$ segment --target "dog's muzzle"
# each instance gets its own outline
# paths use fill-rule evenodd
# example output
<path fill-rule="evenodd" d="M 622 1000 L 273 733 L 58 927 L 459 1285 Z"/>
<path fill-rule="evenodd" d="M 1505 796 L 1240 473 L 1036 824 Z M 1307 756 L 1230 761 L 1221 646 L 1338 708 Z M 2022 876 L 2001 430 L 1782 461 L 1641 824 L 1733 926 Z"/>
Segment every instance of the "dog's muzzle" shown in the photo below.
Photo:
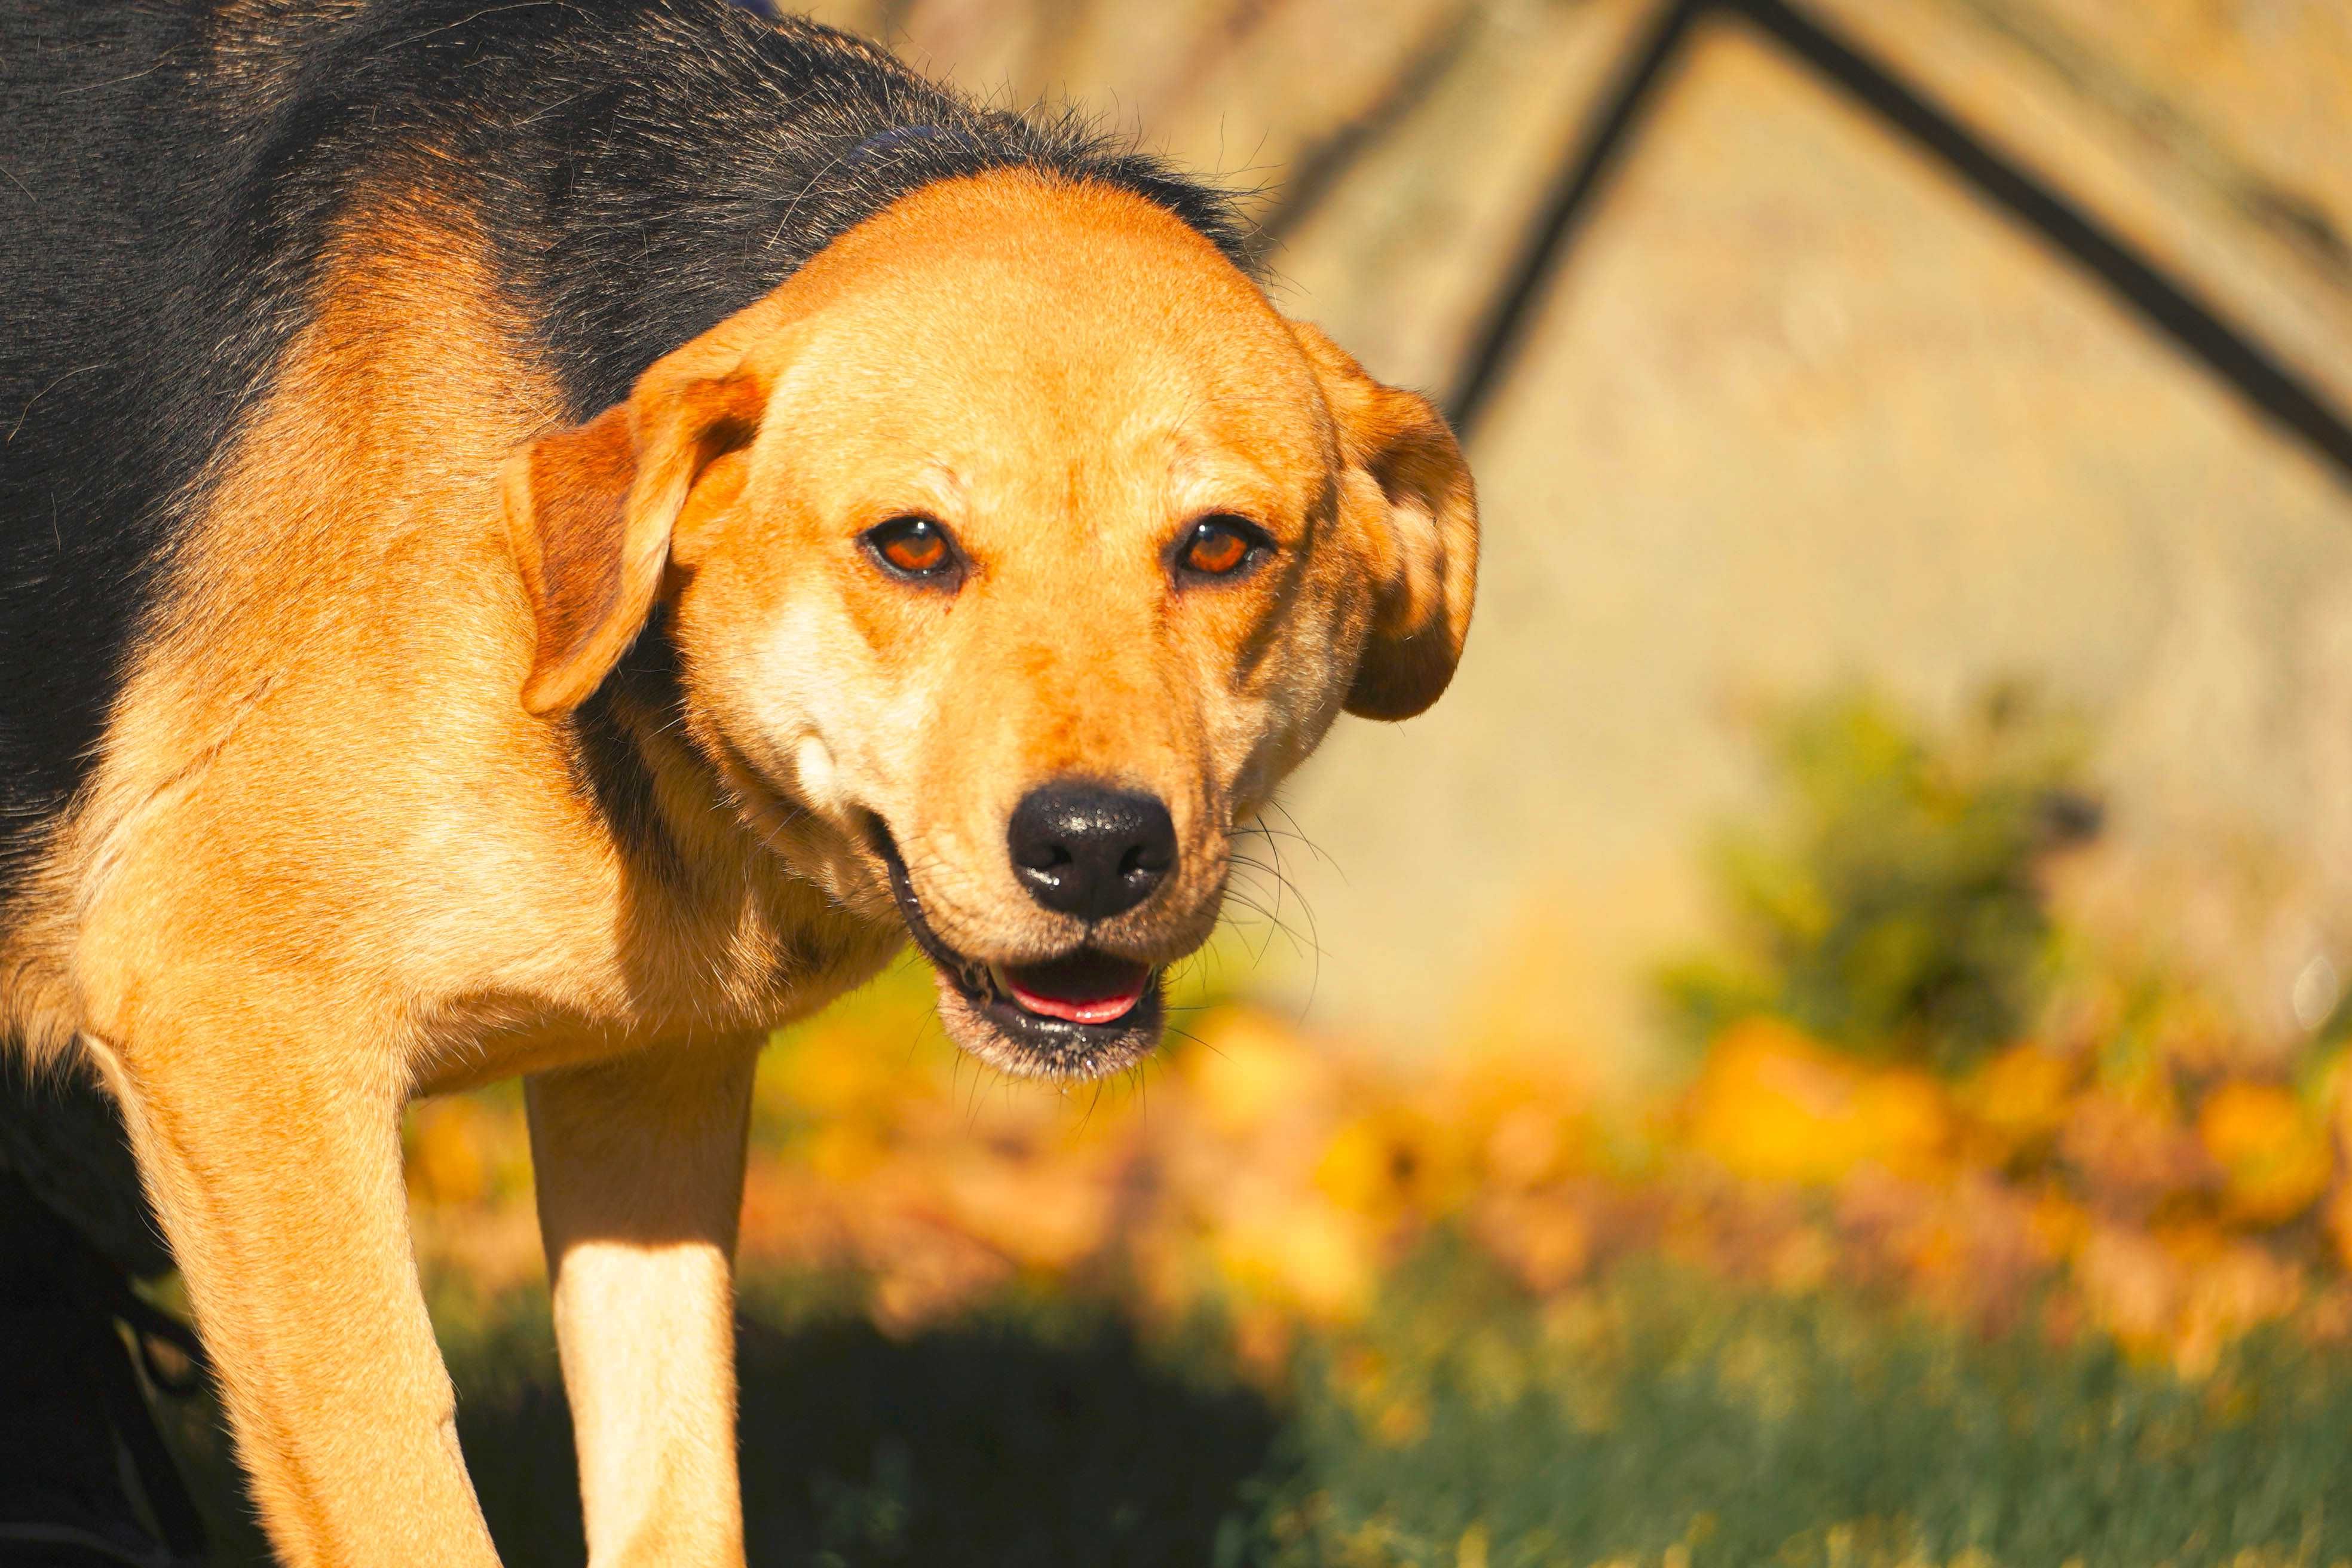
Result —
<path fill-rule="evenodd" d="M 875 820 L 873 847 L 886 866 L 894 900 L 915 943 L 933 966 L 940 984 L 942 1021 L 958 1045 L 991 1064 L 1019 1076 L 1077 1079 L 1102 1076 L 1131 1065 L 1157 1047 L 1165 1023 L 1161 972 L 1150 965 L 1084 948 L 1044 963 L 1019 965 L 992 964 L 961 953 L 942 941 L 929 922 L 888 827 Z M 1173 864 L 1171 828 L 1166 864 Z"/>

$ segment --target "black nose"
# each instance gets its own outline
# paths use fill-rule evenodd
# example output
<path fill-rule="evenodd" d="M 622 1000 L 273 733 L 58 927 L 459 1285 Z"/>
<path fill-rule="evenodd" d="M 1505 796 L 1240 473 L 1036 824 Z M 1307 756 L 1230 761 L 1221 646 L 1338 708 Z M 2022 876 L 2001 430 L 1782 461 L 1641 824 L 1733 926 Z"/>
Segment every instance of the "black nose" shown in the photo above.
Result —
<path fill-rule="evenodd" d="M 1153 796 L 1087 784 L 1063 783 L 1040 787 L 1025 796 L 1012 815 L 1007 836 L 1014 872 L 1041 906 L 1091 921 L 1109 919 L 1143 902 L 1168 875 L 1178 858 L 1174 827 L 1166 805 Z"/>

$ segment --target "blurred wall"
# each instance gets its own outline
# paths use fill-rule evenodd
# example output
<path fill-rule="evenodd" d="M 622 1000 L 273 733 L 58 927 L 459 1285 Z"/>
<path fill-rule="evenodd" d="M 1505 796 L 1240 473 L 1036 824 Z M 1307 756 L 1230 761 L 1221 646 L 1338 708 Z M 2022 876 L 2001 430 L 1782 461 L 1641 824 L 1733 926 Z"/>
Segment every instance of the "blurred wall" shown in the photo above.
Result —
<path fill-rule="evenodd" d="M 2352 490 L 2075 273 L 1753 37 L 1712 28 L 1550 289 L 1475 447 L 1489 542 L 1478 621 L 1456 688 L 1431 715 L 1396 728 L 1346 722 L 1287 800 L 1318 854 L 1285 840 L 1291 937 L 1271 939 L 1259 980 L 1324 1022 L 1412 1044 L 1483 1028 L 1539 1035 L 1616 1061 L 1643 1032 L 1642 967 L 1707 920 L 1698 853 L 1710 826 L 1754 793 L 1751 721 L 1771 702 L 1863 674 L 1933 710 L 1997 676 L 2032 676 L 2096 721 L 2119 854 L 2140 868 L 2115 914 L 2231 984 L 2259 1026 L 2292 1031 L 2289 988 L 2320 954 L 2352 974 Z M 1284 308 L 1321 321 L 1388 378 L 1442 390 L 1609 69 L 1648 10 L 1631 0 L 866 0 L 816 8 L 970 89 L 1014 101 L 1070 97 L 1195 167 L 1260 193 Z M 2352 7 L 2321 0 L 1823 0 L 1819 6 L 2144 245 L 2352 406 Z"/>

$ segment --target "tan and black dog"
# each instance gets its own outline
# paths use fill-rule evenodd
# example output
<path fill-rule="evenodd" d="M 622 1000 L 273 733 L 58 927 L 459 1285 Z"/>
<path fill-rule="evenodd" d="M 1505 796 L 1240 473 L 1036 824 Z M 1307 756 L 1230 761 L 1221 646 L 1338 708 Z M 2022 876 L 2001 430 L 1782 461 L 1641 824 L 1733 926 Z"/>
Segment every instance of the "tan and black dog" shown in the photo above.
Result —
<path fill-rule="evenodd" d="M 864 982 L 911 937 L 933 963 L 950 1037 L 1008 1073 L 1083 1078 L 1137 1061 L 1160 1036 L 1159 975 L 1215 924 L 1237 831 L 1345 710 L 1386 720 L 1419 712 L 1447 685 L 1469 618 L 1476 544 L 1472 481 L 1442 419 L 1268 304 L 1220 197 L 1067 124 L 979 110 L 845 36 L 709 0 L 21 0 L 0 22 L 0 1032 L 36 1070 L 93 1069 L 121 1107 L 146 1190 L 185 1279 L 270 1535 L 287 1563 L 453 1567 L 491 1563 L 406 1237 L 398 1118 L 410 1097 L 525 1074 L 541 1215 L 595 1563 L 740 1563 L 729 1283 L 754 1053 L 769 1031 Z"/>

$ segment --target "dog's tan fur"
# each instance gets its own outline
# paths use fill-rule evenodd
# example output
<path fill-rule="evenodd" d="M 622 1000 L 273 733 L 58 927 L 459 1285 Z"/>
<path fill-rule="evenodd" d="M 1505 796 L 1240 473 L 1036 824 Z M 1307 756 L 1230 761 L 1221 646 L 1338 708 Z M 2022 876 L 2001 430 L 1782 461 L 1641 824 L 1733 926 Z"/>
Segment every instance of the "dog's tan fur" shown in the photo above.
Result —
<path fill-rule="evenodd" d="M 1030 962 L 1069 950 L 1081 930 L 1022 891 L 1003 854 L 1006 814 L 1030 787 L 1072 773 L 1157 793 L 1177 822 L 1181 869 L 1158 895 L 1087 938 L 1117 955 L 1160 964 L 1195 948 L 1214 923 L 1234 830 L 1310 750 L 1343 706 L 1389 718 L 1425 707 L 1451 674 L 1468 616 L 1476 531 L 1467 470 L 1426 404 L 1373 383 L 1314 329 L 1291 324 L 1193 231 L 1133 195 L 1009 172 L 933 185 L 850 232 L 774 293 L 653 366 L 625 406 L 551 435 L 558 402 L 464 217 L 388 196 L 345 226 L 309 327 L 221 465 L 110 729 L 96 781 L 6 921 L 5 1024 L 53 1054 L 78 1039 L 118 1095 L 220 1375 L 272 1540 L 289 1563 L 483 1564 L 494 1559 L 455 1445 L 451 1402 L 407 1244 L 396 1122 L 409 1096 L 523 1073 L 594 1563 L 739 1563 L 729 1283 L 752 1054 L 763 1035 L 874 974 L 906 936 L 864 823 L 887 823 L 936 931 L 983 961 Z M 974 563 L 953 596 L 889 580 L 856 543 L 862 529 L 909 510 L 946 522 Z M 1174 531 L 1206 510 L 1254 518 L 1277 548 L 1245 581 L 1179 588 L 1165 563 Z M 604 689 L 606 722 L 646 760 L 646 834 L 620 835 L 591 798 L 582 705 Z M 656 609 L 678 654 L 682 711 L 648 708 L 610 673 Z M 950 1032 L 1015 1071 L 1028 1065 L 943 988 Z"/>

